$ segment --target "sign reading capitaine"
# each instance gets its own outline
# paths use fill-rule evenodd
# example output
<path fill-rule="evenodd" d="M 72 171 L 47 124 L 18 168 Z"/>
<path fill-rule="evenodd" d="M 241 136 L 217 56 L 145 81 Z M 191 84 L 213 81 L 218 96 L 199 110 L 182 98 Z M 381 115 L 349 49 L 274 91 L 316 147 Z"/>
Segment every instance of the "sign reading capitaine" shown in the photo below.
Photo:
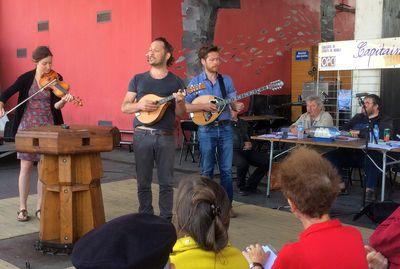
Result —
<path fill-rule="evenodd" d="M 318 61 L 319 71 L 342 70 L 370 69 L 393 68 L 400 68 L 400 38 L 386 38 L 384 39 L 357 40 L 330 42 L 319 43 L 318 52 Z"/>

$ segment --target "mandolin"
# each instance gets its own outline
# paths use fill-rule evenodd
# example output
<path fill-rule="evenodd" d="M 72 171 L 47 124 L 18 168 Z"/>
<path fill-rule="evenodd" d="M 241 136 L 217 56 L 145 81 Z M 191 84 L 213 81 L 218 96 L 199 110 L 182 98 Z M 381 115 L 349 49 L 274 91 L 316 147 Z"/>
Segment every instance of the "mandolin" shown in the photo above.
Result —
<path fill-rule="evenodd" d="M 160 97 L 154 94 L 147 94 L 142 97 L 138 102 L 144 102 L 147 100 L 154 102 L 158 106 L 157 110 L 149 112 L 147 111 L 140 111 L 135 113 L 135 115 L 140 122 L 144 124 L 150 125 L 154 124 L 160 120 L 163 116 L 168 106 L 170 101 L 174 99 L 174 96 L 172 95 L 165 97 Z M 182 91 L 186 94 L 190 94 L 206 88 L 206 86 L 203 82 L 199 84 L 190 86 Z"/>
<path fill-rule="evenodd" d="M 217 111 L 213 112 L 205 111 L 192 112 L 190 115 L 194 123 L 201 126 L 209 124 L 215 121 L 223 111 L 226 105 L 230 103 L 264 91 L 269 90 L 274 91 L 282 88 L 284 84 L 281 80 L 277 80 L 272 82 L 267 85 L 244 93 L 232 98 L 226 99 L 211 95 L 203 95 L 196 98 L 192 101 L 192 104 L 203 104 L 209 102 L 214 103 L 217 107 Z"/>

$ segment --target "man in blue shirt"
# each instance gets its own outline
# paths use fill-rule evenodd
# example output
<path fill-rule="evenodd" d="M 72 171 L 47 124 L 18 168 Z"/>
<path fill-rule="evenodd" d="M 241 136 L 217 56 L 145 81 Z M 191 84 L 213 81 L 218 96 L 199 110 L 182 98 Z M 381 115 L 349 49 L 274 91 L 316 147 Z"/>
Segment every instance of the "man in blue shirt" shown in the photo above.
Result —
<path fill-rule="evenodd" d="M 233 146 L 231 120 L 230 109 L 240 112 L 244 109 L 244 104 L 240 102 L 232 102 L 230 105 L 225 107 L 223 111 L 215 121 L 203 126 L 199 126 L 198 135 L 200 144 L 201 160 L 201 174 L 211 179 L 213 178 L 214 167 L 217 161 L 219 166 L 220 174 L 220 182 L 226 191 L 231 202 L 233 198 L 233 191 L 231 170 L 233 154 Z M 204 71 L 190 81 L 189 85 L 205 83 L 206 89 L 195 94 L 188 95 L 186 98 L 186 109 L 188 113 L 202 111 L 213 112 L 217 112 L 217 106 L 213 103 L 209 102 L 193 104 L 191 103 L 198 95 L 210 95 L 217 96 L 224 99 L 235 97 L 236 93 L 232 79 L 226 75 L 221 75 L 218 73 L 221 62 L 219 48 L 213 45 L 206 45 L 199 49 L 198 56 Z"/>

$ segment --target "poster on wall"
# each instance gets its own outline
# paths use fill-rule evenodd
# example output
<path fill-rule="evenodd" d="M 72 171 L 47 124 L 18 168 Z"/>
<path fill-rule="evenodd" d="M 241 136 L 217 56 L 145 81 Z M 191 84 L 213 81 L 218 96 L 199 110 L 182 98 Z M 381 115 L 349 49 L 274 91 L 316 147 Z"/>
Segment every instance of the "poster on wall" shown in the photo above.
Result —
<path fill-rule="evenodd" d="M 374 39 L 366 40 L 355 40 L 319 43 L 318 48 L 318 63 L 319 71 L 347 70 L 368 69 L 396 68 L 400 68 L 400 37 L 395 38 Z"/>

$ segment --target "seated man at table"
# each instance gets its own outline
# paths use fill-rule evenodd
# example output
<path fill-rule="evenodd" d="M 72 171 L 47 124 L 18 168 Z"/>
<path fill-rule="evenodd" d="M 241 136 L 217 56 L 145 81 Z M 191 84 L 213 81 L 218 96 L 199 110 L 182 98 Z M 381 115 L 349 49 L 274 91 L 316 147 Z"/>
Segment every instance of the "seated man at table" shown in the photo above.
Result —
<path fill-rule="evenodd" d="M 343 194 L 347 193 L 343 179 L 347 177 L 347 171 L 342 168 L 357 167 L 364 167 L 365 162 L 366 164 L 365 170 L 366 198 L 367 201 L 372 201 L 376 199 L 375 190 L 377 184 L 377 180 L 381 177 L 381 173 L 369 158 L 365 159 L 365 154 L 362 150 L 339 148 L 341 149 L 334 150 L 324 155 L 338 170 L 342 177 L 342 181 L 340 185 Z M 349 132 L 353 137 L 366 138 L 368 133 L 368 124 L 370 119 L 372 126 L 378 125 L 379 129 L 379 137 L 382 138 L 385 129 L 393 129 L 393 123 L 392 119 L 380 113 L 381 105 L 380 97 L 374 94 L 370 94 L 364 97 L 364 102 L 367 114 L 361 113 L 356 114 L 348 123 L 344 125 L 342 129 Z M 382 155 L 379 151 L 368 151 L 368 155 L 380 166 L 382 166 Z"/>
<path fill-rule="evenodd" d="M 297 126 L 302 123 L 303 129 L 307 132 L 308 129 L 315 126 L 332 127 L 333 125 L 333 120 L 331 115 L 327 112 L 326 112 L 322 101 L 320 97 L 313 95 L 315 96 L 310 96 L 306 98 L 306 104 L 307 112 L 301 115 L 298 120 L 289 127 L 289 131 L 297 135 Z"/>
<path fill-rule="evenodd" d="M 233 163 L 237 168 L 237 181 L 238 193 L 244 196 L 253 193 L 257 193 L 257 186 L 268 170 L 269 162 L 265 154 L 253 150 L 248 131 L 248 126 L 247 122 L 238 118 L 238 112 L 231 110 L 233 134 Z M 246 177 L 250 165 L 257 167 L 246 182 Z"/>

